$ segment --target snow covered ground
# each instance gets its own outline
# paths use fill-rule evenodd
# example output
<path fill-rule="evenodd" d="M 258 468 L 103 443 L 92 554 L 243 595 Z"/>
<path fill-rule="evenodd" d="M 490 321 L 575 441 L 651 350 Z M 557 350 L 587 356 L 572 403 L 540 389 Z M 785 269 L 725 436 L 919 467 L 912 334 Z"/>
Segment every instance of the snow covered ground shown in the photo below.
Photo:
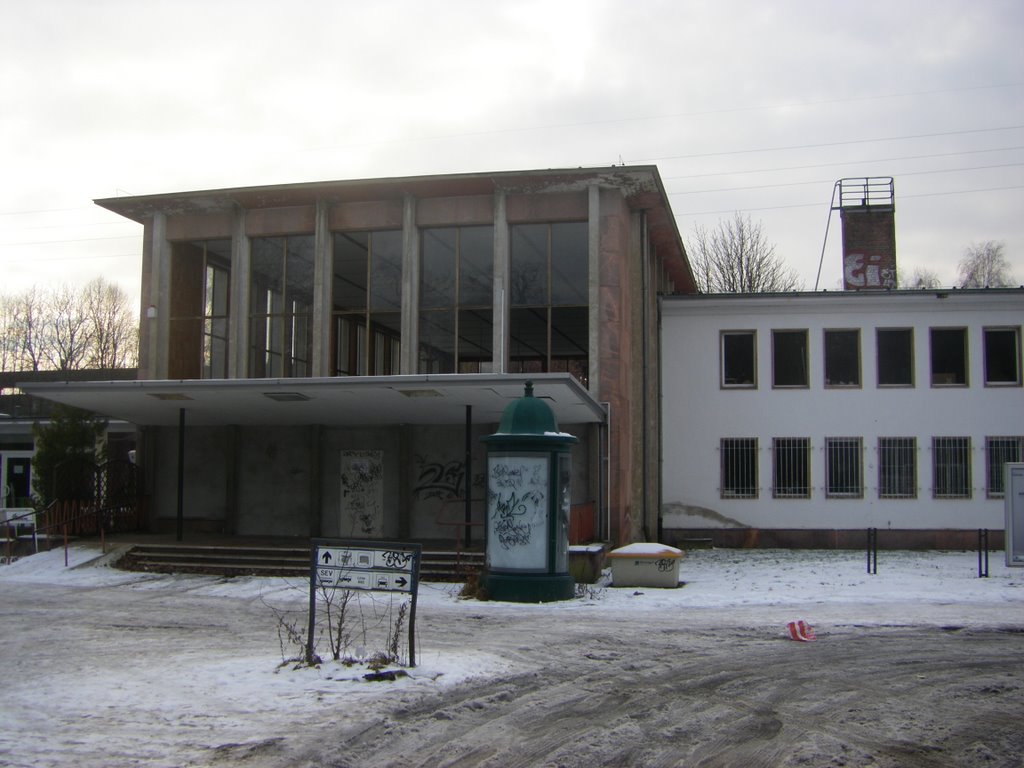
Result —
<path fill-rule="evenodd" d="M 559 677 L 574 664 L 602 664 L 603 676 L 642 662 L 649 647 L 653 664 L 682 675 L 676 660 L 691 654 L 719 660 L 722 642 L 753 658 L 791 653 L 790 646 L 821 654 L 827 645 L 854 653 L 865 636 L 897 648 L 915 632 L 926 633 L 939 655 L 953 633 L 960 638 L 950 651 L 958 653 L 963 637 L 997 638 L 1001 653 L 1020 663 L 1002 689 L 1013 693 L 1013 716 L 1024 714 L 1024 568 L 1006 568 L 1001 551 L 990 554 L 989 578 L 979 578 L 976 552 L 879 552 L 877 576 L 867 574 L 864 553 L 843 551 L 697 550 L 683 558 L 678 589 L 593 587 L 572 601 L 535 605 L 459 600 L 453 584 L 420 584 L 417 626 L 418 666 L 394 683 L 364 683 L 361 668 L 328 661 L 316 669 L 283 667 L 276 615 L 289 614 L 301 627 L 309 590 L 304 580 L 140 574 L 111 569 L 96 547 L 73 546 L 66 568 L 62 549 L 35 555 L 0 568 L 0 667 L 6 671 L 0 702 L 0 764 L 14 766 L 214 765 L 245 760 L 247 765 L 513 765 L 493 733 L 468 720 L 481 707 L 521 718 L 526 695 L 587 679 L 587 666 Z M 836 750 L 860 743 L 861 762 L 847 755 L 845 765 L 955 764 L 976 756 L 980 765 L 1009 765 L 1005 734 L 994 744 L 936 740 L 955 762 L 886 762 L 852 735 L 810 747 L 805 734 L 799 744 L 810 764 L 830 764 Z M 786 622 L 801 618 L 813 625 L 819 638 L 813 646 L 784 641 Z M 691 746 L 664 746 L 683 766 L 698 750 L 725 750 L 694 735 Z M 615 761 L 534 756 L 523 765 L 628 764 Z M 370 732 L 397 745 L 394 759 L 359 737 Z M 648 736 L 618 734 L 615 743 L 638 751 Z M 391 598 L 366 596 L 370 613 L 387 613 Z M 762 765 L 787 764 L 759 751 Z M 340 740 L 351 749 L 325 756 Z M 416 726 L 396 727 L 402 716 L 415 719 Z M 553 685 L 529 682 L 541 671 Z M 416 744 L 438 746 L 417 754 Z M 791 725 L 779 714 L 784 734 Z M 317 650 L 327 658 L 326 639 Z"/>

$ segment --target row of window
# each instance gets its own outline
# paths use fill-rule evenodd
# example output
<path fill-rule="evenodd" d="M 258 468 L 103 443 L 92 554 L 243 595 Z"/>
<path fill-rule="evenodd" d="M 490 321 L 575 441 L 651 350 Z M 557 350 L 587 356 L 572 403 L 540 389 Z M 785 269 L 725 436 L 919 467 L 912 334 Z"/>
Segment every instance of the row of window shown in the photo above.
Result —
<path fill-rule="evenodd" d="M 879 437 L 876 444 L 877 490 L 879 499 L 916 499 L 918 495 L 918 446 L 916 437 Z M 931 496 L 936 499 L 970 499 L 972 494 L 970 437 L 931 437 Z M 811 440 L 807 437 L 776 437 L 771 442 L 771 496 L 778 499 L 806 499 L 811 497 Z M 863 498 L 865 490 L 864 447 L 862 437 L 827 437 L 824 442 L 825 498 Z M 759 474 L 759 442 L 757 437 L 721 438 L 720 445 L 720 494 L 723 499 L 758 499 L 761 488 Z M 1004 493 L 1004 465 L 1008 462 L 1020 462 L 1024 453 L 1024 437 L 985 437 L 985 491 L 988 498 L 1001 498 Z"/>
<path fill-rule="evenodd" d="M 930 382 L 932 387 L 968 386 L 969 356 L 967 329 L 962 327 L 929 328 Z M 860 329 L 826 329 L 823 333 L 824 385 L 828 388 L 858 388 L 862 386 L 861 333 Z M 914 328 L 877 328 L 876 333 L 876 370 L 878 387 L 914 387 Z M 758 385 L 757 347 L 756 330 L 727 330 L 720 333 L 720 382 L 724 389 L 756 389 Z M 807 388 L 810 384 L 808 359 L 809 337 L 807 329 L 771 330 L 772 387 Z M 984 377 L 986 386 L 1021 386 L 1020 327 L 983 328 Z"/>
<path fill-rule="evenodd" d="M 509 226 L 510 266 L 507 284 L 503 284 L 509 306 L 509 372 L 570 372 L 585 383 L 588 375 L 589 322 L 588 301 L 588 225 L 584 221 Z M 491 370 L 494 354 L 494 231 L 492 226 L 430 228 L 421 231 L 418 295 L 418 373 L 470 373 Z M 402 338 L 403 234 L 401 229 L 332 233 L 331 319 L 331 375 L 398 375 Z M 310 376 L 312 371 L 315 252 L 313 235 L 252 238 L 250 255 L 249 334 L 249 374 L 254 377 Z M 196 376 L 221 379 L 227 376 L 231 266 L 231 240 L 174 243 L 172 266 L 172 375 L 191 376 L 196 348 L 202 351 Z"/>

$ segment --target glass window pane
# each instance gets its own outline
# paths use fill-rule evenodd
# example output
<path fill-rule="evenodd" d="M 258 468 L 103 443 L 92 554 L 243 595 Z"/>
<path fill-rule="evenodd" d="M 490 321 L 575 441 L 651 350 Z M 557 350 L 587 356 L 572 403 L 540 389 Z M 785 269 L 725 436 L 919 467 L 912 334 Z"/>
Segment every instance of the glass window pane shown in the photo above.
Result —
<path fill-rule="evenodd" d="M 985 373 L 985 384 L 1006 384 L 1013 385 L 1021 383 L 1021 377 L 1019 355 L 1019 329 L 984 329 Z"/>
<path fill-rule="evenodd" d="M 370 274 L 370 299 L 369 304 L 371 311 L 401 311 L 402 263 L 402 231 L 397 231 L 372 232 L 370 244 L 371 269 Z"/>
<path fill-rule="evenodd" d="M 967 385 L 967 359 L 966 330 L 961 328 L 931 329 L 931 373 L 933 386 L 954 385 Z"/>
<path fill-rule="evenodd" d="M 511 276 L 510 297 L 512 306 L 540 306 L 548 304 L 547 246 L 548 224 L 516 225 L 511 228 Z"/>
<path fill-rule="evenodd" d="M 333 288 L 332 302 L 335 310 L 362 310 L 366 309 L 367 293 L 368 259 L 368 233 L 335 233 L 333 240 L 334 245 Z"/>
<path fill-rule="evenodd" d="M 456 251 L 458 230 L 451 228 L 444 229 L 429 229 L 423 231 L 420 276 L 420 308 L 427 309 L 453 307 L 455 303 L 456 279 Z"/>
<path fill-rule="evenodd" d="M 751 387 L 756 385 L 755 370 L 755 332 L 751 331 L 743 332 L 726 332 L 722 334 L 722 387 Z"/>
<path fill-rule="evenodd" d="M 273 300 L 267 299 L 270 294 L 280 296 L 284 286 L 284 238 L 254 238 L 252 242 L 251 255 L 251 267 L 253 296 L 252 309 L 254 313 L 273 311 L 278 304 Z"/>
<path fill-rule="evenodd" d="M 419 356 L 419 373 L 455 373 L 455 352 L 454 348 L 455 334 L 455 313 L 451 310 L 433 310 L 420 312 L 419 339 L 420 343 Z"/>
<path fill-rule="evenodd" d="M 285 278 L 289 305 L 292 312 L 304 313 L 312 311 L 314 284 L 314 238 L 310 236 L 290 236 L 286 238 L 287 258 Z"/>
<path fill-rule="evenodd" d="M 379 312 L 372 315 L 372 339 L 373 348 L 371 353 L 373 365 L 368 372 L 369 375 L 395 375 L 399 373 L 398 367 L 396 363 L 399 359 L 401 339 L 401 312 Z"/>
<path fill-rule="evenodd" d="M 587 223 L 559 223 L 551 225 L 551 305 L 584 305 L 588 303 L 588 246 Z"/>
<path fill-rule="evenodd" d="M 876 336 L 877 342 L 877 366 L 879 386 L 913 386 L 913 329 L 879 329 Z"/>
<path fill-rule="evenodd" d="M 794 331 L 773 331 L 773 385 L 778 387 L 793 386 L 808 386 L 807 353 L 807 333 L 804 329 Z"/>
<path fill-rule="evenodd" d="M 457 352 L 460 365 L 460 372 L 467 372 L 462 364 L 467 362 L 491 364 L 493 356 L 493 327 L 490 311 L 471 310 L 460 310 L 458 314 L 458 348 Z"/>
<path fill-rule="evenodd" d="M 860 386 L 860 355 L 859 330 L 825 330 L 825 384 L 832 387 L 853 386 Z"/>
<path fill-rule="evenodd" d="M 493 303 L 493 227 L 489 226 L 463 228 L 460 232 L 459 255 L 459 303 L 461 307 L 491 307 Z"/>
<path fill-rule="evenodd" d="M 546 369 L 547 355 L 547 311 L 543 309 L 513 309 L 510 314 L 510 359 L 523 361 L 528 360 L 541 361 L 544 367 L 530 370 L 542 371 Z"/>

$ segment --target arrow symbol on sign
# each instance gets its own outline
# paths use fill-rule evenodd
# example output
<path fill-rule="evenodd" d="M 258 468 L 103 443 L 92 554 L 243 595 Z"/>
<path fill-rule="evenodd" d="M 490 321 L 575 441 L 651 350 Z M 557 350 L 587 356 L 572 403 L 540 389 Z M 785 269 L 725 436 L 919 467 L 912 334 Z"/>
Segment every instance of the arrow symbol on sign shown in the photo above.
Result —
<path fill-rule="evenodd" d="M 395 583 L 400 587 L 404 587 L 408 582 L 406 578 L 403 576 L 403 577 L 398 578 Z"/>
<path fill-rule="evenodd" d="M 329 564 L 332 558 L 331 559 L 331 554 L 329 551 L 325 551 L 321 559 L 325 564 Z"/>

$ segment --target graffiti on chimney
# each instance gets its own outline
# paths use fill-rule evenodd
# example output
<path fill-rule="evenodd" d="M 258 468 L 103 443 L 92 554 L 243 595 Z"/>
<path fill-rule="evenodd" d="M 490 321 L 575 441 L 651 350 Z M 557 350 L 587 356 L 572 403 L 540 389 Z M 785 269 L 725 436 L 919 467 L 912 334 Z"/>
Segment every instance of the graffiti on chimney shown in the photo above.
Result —
<path fill-rule="evenodd" d="M 852 253 L 844 256 L 844 288 L 848 290 L 861 288 L 888 289 L 896 289 L 896 272 L 892 257 L 877 254 L 868 256 L 857 253 Z"/>

